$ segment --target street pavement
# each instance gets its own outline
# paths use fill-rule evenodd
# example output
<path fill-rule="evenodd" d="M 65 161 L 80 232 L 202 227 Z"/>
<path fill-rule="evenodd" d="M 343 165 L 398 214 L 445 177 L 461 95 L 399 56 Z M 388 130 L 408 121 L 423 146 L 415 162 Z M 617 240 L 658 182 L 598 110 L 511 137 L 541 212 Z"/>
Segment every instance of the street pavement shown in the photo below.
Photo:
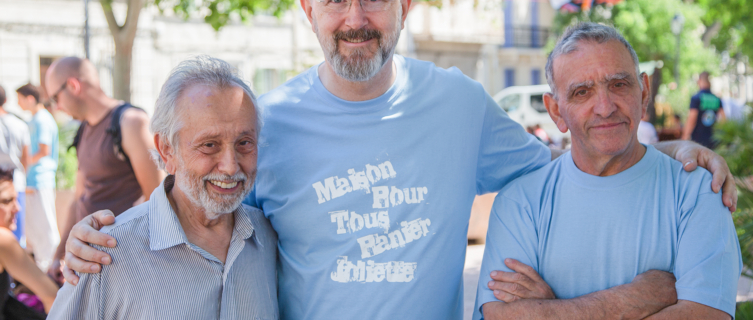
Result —
<path fill-rule="evenodd" d="M 475 299 L 481 263 L 483 258 L 484 244 L 479 245 L 471 245 L 467 247 L 466 259 L 463 277 L 464 285 L 464 320 L 471 320 L 473 309 L 475 305 Z M 738 282 L 737 298 L 737 302 L 753 300 L 753 280 L 742 275 Z M 748 273 L 753 275 L 753 272 Z"/>

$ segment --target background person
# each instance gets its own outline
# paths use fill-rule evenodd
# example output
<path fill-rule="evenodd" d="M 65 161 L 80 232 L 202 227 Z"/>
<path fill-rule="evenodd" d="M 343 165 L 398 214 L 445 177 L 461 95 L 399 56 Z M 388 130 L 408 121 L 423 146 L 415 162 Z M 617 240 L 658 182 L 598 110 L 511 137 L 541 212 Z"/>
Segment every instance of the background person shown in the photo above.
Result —
<path fill-rule="evenodd" d="M 644 114 L 640 121 L 638 126 L 637 137 L 639 142 L 645 144 L 654 144 L 658 142 L 658 137 L 657 132 L 653 124 L 649 123 L 649 114 Z"/>
<path fill-rule="evenodd" d="M 16 223 L 17 227 L 14 233 L 22 247 L 25 247 L 26 241 L 25 229 L 26 187 L 26 168 L 28 167 L 29 155 L 30 138 L 28 126 L 25 121 L 5 110 L 4 106 L 7 97 L 4 88 L 0 87 L 0 123 L 4 139 L 0 139 L 0 166 L 13 167 L 14 171 L 13 183 L 16 189 L 18 201 L 20 206 L 19 211 L 16 215 Z"/>
<path fill-rule="evenodd" d="M 685 140 L 692 140 L 711 149 L 715 148 L 715 143 L 712 138 L 714 124 L 725 119 L 725 113 L 720 99 L 711 92 L 711 85 L 709 79 L 709 73 L 705 71 L 699 75 L 697 83 L 700 89 L 698 93 L 691 97 L 690 108 L 685 124 L 682 139 Z"/>
<path fill-rule="evenodd" d="M 58 162 L 58 127 L 52 115 L 48 112 L 40 101 L 40 94 L 38 88 L 30 84 L 26 84 L 16 90 L 21 108 L 32 113 L 32 118 L 29 124 L 31 148 L 31 156 L 27 173 L 27 214 L 26 225 L 27 245 L 31 247 L 36 261 L 40 269 L 46 270 L 52 263 L 54 252 L 60 241 L 55 206 L 55 179 Z"/>
<path fill-rule="evenodd" d="M 164 175 L 150 158 L 148 150 L 155 148 L 148 126 L 149 119 L 144 111 L 125 102 L 108 97 L 101 88 L 98 74 L 94 65 L 88 60 L 75 57 L 66 57 L 55 61 L 47 71 L 46 82 L 47 92 L 52 92 L 51 98 L 61 108 L 77 119 L 81 119 L 82 123 L 74 140 L 74 145 L 77 149 L 78 169 L 76 180 L 74 201 L 67 219 L 61 229 L 61 240 L 64 245 L 71 227 L 90 212 L 106 209 L 111 210 L 116 216 L 130 208 L 138 201 L 148 200 L 150 194 L 160 183 Z M 60 283 L 64 281 L 60 268 L 60 261 L 64 254 L 64 246 L 58 246 L 48 273 Z"/>
<path fill-rule="evenodd" d="M 13 315 L 18 317 L 27 316 L 31 319 L 43 319 L 44 317 L 35 314 L 12 297 L 7 296 L 10 289 L 9 276 L 25 285 L 43 302 L 45 311 L 49 311 L 55 299 L 58 289 L 57 285 L 44 273 L 36 266 L 34 262 L 19 244 L 12 232 L 15 227 L 15 217 L 20 208 L 13 182 L 14 170 L 7 168 L 0 168 L 0 301 L 2 311 L 7 319 L 16 319 Z"/>

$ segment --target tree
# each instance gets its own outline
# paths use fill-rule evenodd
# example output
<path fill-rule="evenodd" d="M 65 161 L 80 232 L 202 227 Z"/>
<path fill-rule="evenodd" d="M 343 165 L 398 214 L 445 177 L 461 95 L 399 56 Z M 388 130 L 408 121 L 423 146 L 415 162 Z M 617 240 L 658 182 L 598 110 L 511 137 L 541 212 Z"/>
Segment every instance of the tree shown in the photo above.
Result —
<path fill-rule="evenodd" d="M 555 18 L 554 28 L 556 34 L 561 34 L 566 27 L 579 21 L 589 21 L 613 25 L 635 49 L 640 61 L 661 60 L 664 66 L 660 69 L 656 69 L 654 79 L 659 81 L 652 83 L 652 95 L 657 95 L 660 84 L 667 84 L 674 81 L 675 58 L 677 41 L 671 30 L 671 22 L 675 14 L 681 13 L 685 20 L 680 43 L 679 82 L 675 95 L 689 98 L 690 89 L 693 85 L 692 76 L 706 70 L 717 70 L 719 63 L 719 55 L 711 48 L 704 47 L 701 37 L 704 27 L 702 20 L 704 13 L 699 5 L 680 0 L 626 0 L 614 5 L 597 5 L 590 11 L 574 13 L 558 13 Z M 674 107 L 678 109 L 687 107 L 685 100 L 676 99 Z"/>
<path fill-rule="evenodd" d="M 698 0 L 698 4 L 705 13 L 702 20 L 708 31 L 704 35 L 704 42 L 707 46 L 711 45 L 721 52 L 728 51 L 731 57 L 741 55 L 749 57 L 753 55 L 753 42 L 743 40 L 750 39 L 753 34 L 753 10 L 747 0 Z"/>
<path fill-rule="evenodd" d="M 194 17 L 203 12 L 209 12 L 203 17 L 205 22 L 209 24 L 217 31 L 230 22 L 234 16 L 245 22 L 256 13 L 271 13 L 279 17 L 294 4 L 294 0 L 154 0 L 153 2 L 162 12 L 169 10 L 186 19 Z M 124 0 L 127 6 L 125 19 L 122 24 L 118 23 L 113 12 L 113 0 L 100 0 L 115 46 L 115 54 L 113 58 L 113 92 L 114 98 L 122 100 L 129 101 L 131 92 L 131 73 L 132 51 L 137 29 L 140 12 L 152 0 Z"/>

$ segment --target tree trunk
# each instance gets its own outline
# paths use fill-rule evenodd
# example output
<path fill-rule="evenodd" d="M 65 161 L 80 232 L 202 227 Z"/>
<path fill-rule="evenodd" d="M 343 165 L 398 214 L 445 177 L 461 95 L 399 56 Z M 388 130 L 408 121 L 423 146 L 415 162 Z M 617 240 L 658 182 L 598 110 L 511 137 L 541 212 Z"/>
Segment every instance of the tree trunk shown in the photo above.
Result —
<path fill-rule="evenodd" d="M 113 80 L 113 98 L 126 101 L 130 101 L 131 95 L 131 74 L 132 54 L 133 42 L 127 43 L 123 43 L 124 41 L 119 44 L 116 40 L 115 45 L 115 54 L 113 58 L 113 68 L 112 72 Z"/>
<path fill-rule="evenodd" d="M 138 20 L 140 12 L 144 4 L 144 0 L 127 0 L 127 11 L 125 21 L 122 26 L 118 24 L 114 16 L 112 5 L 113 0 L 100 0 L 115 46 L 115 54 L 113 57 L 113 68 L 112 72 L 113 80 L 113 98 L 126 101 L 130 101 L 131 97 L 131 77 L 132 51 L 137 29 Z"/>

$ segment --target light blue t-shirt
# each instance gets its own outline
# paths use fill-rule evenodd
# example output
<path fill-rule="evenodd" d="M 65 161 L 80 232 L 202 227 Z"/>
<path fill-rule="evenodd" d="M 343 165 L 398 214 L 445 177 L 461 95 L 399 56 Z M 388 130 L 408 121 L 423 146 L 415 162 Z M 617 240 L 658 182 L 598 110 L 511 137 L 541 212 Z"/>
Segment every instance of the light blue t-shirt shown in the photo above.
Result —
<path fill-rule="evenodd" d="M 487 284 L 491 279 L 489 275 L 493 270 L 512 271 L 504 265 L 504 258 L 513 258 L 533 267 L 551 287 L 558 299 L 569 299 L 631 282 L 636 275 L 655 269 L 675 273 L 677 298 L 706 305 L 734 315 L 737 283 L 742 267 L 739 245 L 731 216 L 721 201 L 721 194 L 714 194 L 710 188 L 711 174 L 701 168 L 689 173 L 684 171 L 681 164 L 648 145 L 646 154 L 637 164 L 615 175 L 600 177 L 585 173 L 576 167 L 569 152 L 546 166 L 513 182 L 498 195 L 493 206 L 478 288 L 475 319 L 480 318 L 479 307 L 496 299 Z"/>
<path fill-rule="evenodd" d="M 397 79 L 388 91 L 374 100 L 350 102 L 338 98 L 325 89 L 314 67 L 260 98 L 265 122 L 259 143 L 258 172 L 255 191 L 245 202 L 263 209 L 279 236 L 279 302 L 282 319 L 462 319 L 462 278 L 470 210 L 475 195 L 498 190 L 515 178 L 550 162 L 551 152 L 509 118 L 478 83 L 466 77 L 457 69 L 440 69 L 431 63 L 395 56 Z"/>
<path fill-rule="evenodd" d="M 27 177 L 27 186 L 39 189 L 55 189 L 55 178 L 58 162 L 58 129 L 57 124 L 52 115 L 46 109 L 42 109 L 35 114 L 29 123 L 30 139 L 31 137 L 30 158 L 39 152 L 39 144 L 50 145 L 50 155 L 46 156 L 42 158 L 28 170 Z"/>

